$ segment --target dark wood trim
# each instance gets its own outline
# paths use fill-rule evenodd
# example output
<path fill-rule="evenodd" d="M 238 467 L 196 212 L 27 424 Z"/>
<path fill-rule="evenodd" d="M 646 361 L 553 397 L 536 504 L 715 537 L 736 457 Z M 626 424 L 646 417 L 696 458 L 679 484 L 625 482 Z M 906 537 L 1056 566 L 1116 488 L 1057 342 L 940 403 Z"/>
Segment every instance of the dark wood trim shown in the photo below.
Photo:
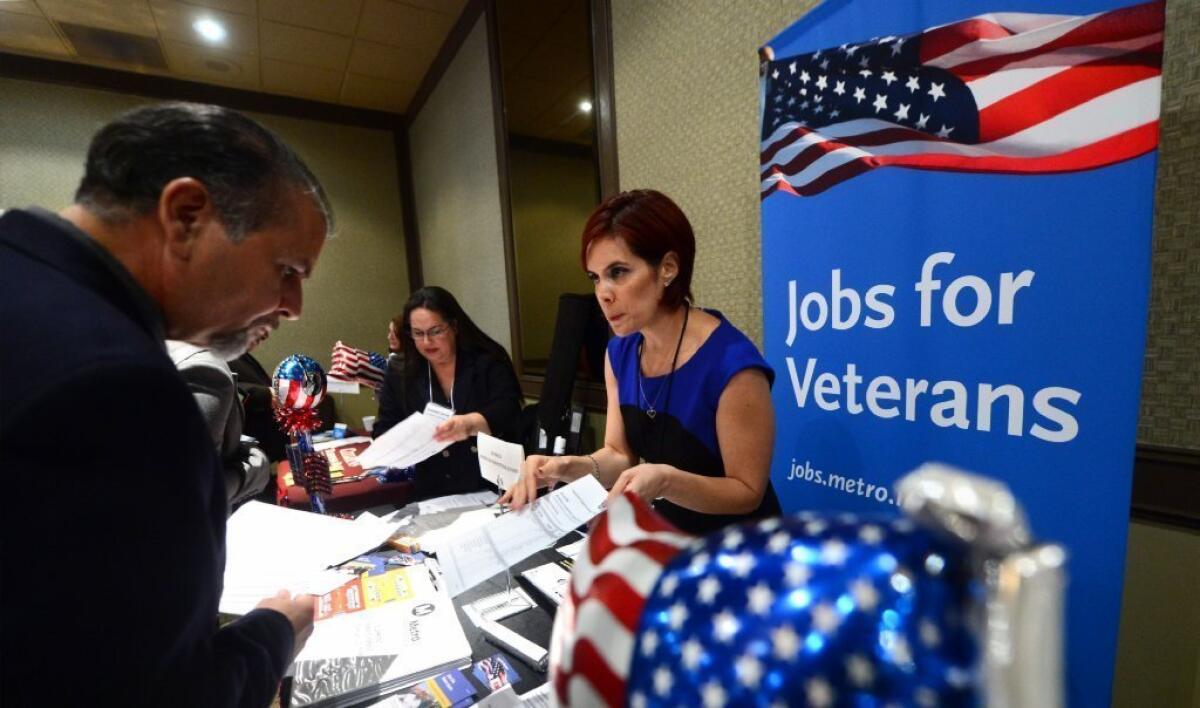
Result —
<path fill-rule="evenodd" d="M 488 48 L 496 148 L 498 186 L 500 199 L 510 330 L 510 351 L 519 378 L 523 375 L 523 357 L 520 322 L 520 309 L 512 218 L 510 179 L 508 155 L 508 135 L 503 92 L 503 78 L 500 55 L 496 0 L 485 0 L 485 16 L 487 23 Z"/>
<path fill-rule="evenodd" d="M 159 100 L 186 101 L 215 104 L 241 111 L 264 113 L 331 123 L 392 131 L 405 120 L 403 114 L 357 108 L 322 102 L 219 86 L 154 75 L 141 74 L 87 65 L 0 52 L 0 77 L 89 88 L 143 96 Z"/>
<path fill-rule="evenodd" d="M 435 89 L 480 16 L 484 13 L 487 0 L 469 0 L 455 24 L 451 29 L 409 103 L 406 114 L 414 119 Z"/>
<path fill-rule="evenodd" d="M 416 207 L 410 148 L 407 126 L 401 125 L 394 130 L 394 139 L 399 191 L 402 210 L 402 218 L 408 279 L 410 292 L 424 287 L 418 222 L 416 216 Z"/>
<path fill-rule="evenodd" d="M 586 159 L 590 161 L 593 159 L 593 148 L 587 145 L 518 134 L 513 133 L 508 137 L 510 148 L 536 153 L 557 156 Z"/>
<path fill-rule="evenodd" d="M 617 143 L 614 77 L 614 56 L 612 42 L 611 0 L 591 0 L 591 14 L 594 90 L 594 101 L 596 133 L 596 154 L 598 163 L 601 198 L 607 198 L 620 190 Z"/>
<path fill-rule="evenodd" d="M 1136 519 L 1196 529 L 1200 529 L 1200 450 L 1139 444 L 1135 455 L 1132 494 L 1131 515 Z"/>

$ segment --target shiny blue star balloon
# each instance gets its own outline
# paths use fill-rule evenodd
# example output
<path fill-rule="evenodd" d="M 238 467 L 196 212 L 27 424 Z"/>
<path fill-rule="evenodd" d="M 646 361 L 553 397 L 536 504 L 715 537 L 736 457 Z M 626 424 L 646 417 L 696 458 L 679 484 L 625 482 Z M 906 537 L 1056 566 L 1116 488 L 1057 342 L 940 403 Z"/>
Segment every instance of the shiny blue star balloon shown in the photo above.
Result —
<path fill-rule="evenodd" d="M 642 613 L 629 681 L 630 705 L 797 705 L 798 699 L 810 706 L 975 706 L 974 673 L 980 649 L 963 613 L 973 587 L 961 551 L 915 527 L 911 521 L 804 514 L 728 529 L 677 555 L 664 569 Z"/>
<path fill-rule="evenodd" d="M 806 513 L 733 526 L 699 539 L 681 533 L 632 492 L 612 500 L 596 522 L 574 566 L 568 592 L 556 616 L 551 645 L 551 679 L 556 696 L 563 706 L 790 706 L 880 708 L 895 706 L 959 706 L 996 705 L 1047 708 L 1062 707 L 1062 638 L 1065 550 L 1054 544 L 1033 544 L 1021 507 L 1002 484 L 940 465 L 930 463 L 901 479 L 897 491 L 904 518 Z"/>

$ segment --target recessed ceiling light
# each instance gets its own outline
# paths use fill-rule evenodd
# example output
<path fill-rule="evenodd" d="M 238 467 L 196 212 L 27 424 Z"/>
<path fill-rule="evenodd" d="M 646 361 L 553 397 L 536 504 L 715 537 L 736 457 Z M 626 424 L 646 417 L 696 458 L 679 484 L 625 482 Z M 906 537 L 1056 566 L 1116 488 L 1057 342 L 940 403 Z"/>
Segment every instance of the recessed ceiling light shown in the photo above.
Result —
<path fill-rule="evenodd" d="M 192 24 L 193 28 L 202 38 L 211 43 L 218 43 L 225 39 L 227 33 L 223 25 L 210 18 L 205 18 L 197 20 Z"/>
<path fill-rule="evenodd" d="M 579 102 L 579 110 L 586 113 L 590 113 L 593 108 L 593 103 L 589 100 L 585 99 Z"/>

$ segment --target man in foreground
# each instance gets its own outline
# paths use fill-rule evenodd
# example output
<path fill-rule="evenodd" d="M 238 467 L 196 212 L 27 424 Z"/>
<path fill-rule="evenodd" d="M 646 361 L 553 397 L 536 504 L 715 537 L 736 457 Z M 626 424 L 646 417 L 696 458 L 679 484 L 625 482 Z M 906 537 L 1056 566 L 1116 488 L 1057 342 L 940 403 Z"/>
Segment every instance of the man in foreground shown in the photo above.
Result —
<path fill-rule="evenodd" d="M 275 136 L 241 114 L 212 106 L 172 104 L 138 109 L 105 126 L 94 136 L 75 203 L 57 214 L 37 209 L 6 211 L 0 218 L 0 318 L 6 329 L 0 344 L 0 455 L 7 502 L 0 516 L 0 704 L 267 706 L 286 667 L 312 630 L 312 599 L 279 594 L 219 632 L 215 622 L 224 566 L 226 494 L 215 450 L 195 402 L 165 352 L 164 338 L 187 340 L 227 358 L 241 354 L 252 337 L 302 313 L 302 280 L 310 275 L 333 221 L 322 187 L 301 160 Z"/>

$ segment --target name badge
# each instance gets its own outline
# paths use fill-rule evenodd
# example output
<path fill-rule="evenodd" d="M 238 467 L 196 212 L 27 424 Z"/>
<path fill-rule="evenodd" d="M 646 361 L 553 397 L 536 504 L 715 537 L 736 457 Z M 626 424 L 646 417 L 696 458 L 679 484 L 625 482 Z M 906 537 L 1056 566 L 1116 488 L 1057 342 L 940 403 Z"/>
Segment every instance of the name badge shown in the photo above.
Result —
<path fill-rule="evenodd" d="M 426 416 L 430 417 L 439 422 L 442 422 L 455 415 L 455 410 L 430 401 L 425 407 L 424 412 Z"/>

